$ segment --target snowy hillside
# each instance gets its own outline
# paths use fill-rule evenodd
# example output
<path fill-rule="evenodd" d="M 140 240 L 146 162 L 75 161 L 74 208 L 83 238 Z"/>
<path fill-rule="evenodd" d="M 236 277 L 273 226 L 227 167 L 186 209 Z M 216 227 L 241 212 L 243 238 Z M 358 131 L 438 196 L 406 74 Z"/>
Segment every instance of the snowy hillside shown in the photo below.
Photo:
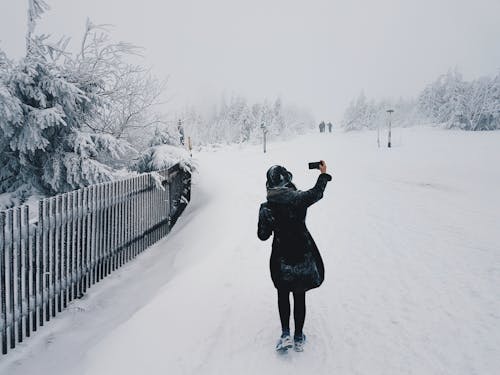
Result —
<path fill-rule="evenodd" d="M 270 143 L 267 155 L 256 146 L 230 148 L 198 154 L 199 174 L 195 176 L 191 203 L 169 236 L 95 287 L 36 335 L 0 361 L 0 374 L 102 375 L 169 374 L 427 374 L 498 374 L 500 365 L 500 132 L 475 133 L 425 128 L 395 129 L 392 149 L 376 148 L 376 134 L 372 131 L 306 135 L 288 142 Z M 271 241 L 260 242 L 255 235 L 258 209 L 265 196 L 265 172 L 272 164 L 284 164 L 293 174 L 298 187 L 305 190 L 314 184 L 318 171 L 307 171 L 307 162 L 325 159 L 333 179 L 321 201 L 309 209 L 307 224 L 323 255 L 326 269 L 325 284 L 307 294 L 307 315 L 304 331 L 309 338 L 304 352 L 278 356 L 273 348 L 280 331 L 275 292 L 268 269 Z"/>

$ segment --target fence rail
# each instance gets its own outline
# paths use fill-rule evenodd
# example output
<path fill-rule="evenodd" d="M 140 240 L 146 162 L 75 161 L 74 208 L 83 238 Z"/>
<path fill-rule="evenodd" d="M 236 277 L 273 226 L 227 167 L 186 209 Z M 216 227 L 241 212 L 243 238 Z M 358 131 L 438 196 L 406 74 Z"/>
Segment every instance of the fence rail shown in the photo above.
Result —
<path fill-rule="evenodd" d="M 73 299 L 82 297 L 90 287 L 133 258 L 149 246 L 168 234 L 190 199 L 191 175 L 176 165 L 170 169 L 157 172 L 155 176 L 150 173 L 127 179 L 89 186 L 75 191 L 40 200 L 38 208 L 38 220 L 34 223 L 30 218 L 29 206 L 24 205 L 0 212 L 0 324 L 2 353 L 6 354 L 9 348 L 13 348 L 68 306 Z"/>

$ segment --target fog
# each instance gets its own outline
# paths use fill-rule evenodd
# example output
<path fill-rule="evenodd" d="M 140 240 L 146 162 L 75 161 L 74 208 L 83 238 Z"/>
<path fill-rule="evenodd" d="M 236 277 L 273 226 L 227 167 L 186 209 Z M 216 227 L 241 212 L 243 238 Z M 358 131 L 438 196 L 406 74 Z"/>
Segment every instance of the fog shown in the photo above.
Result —
<path fill-rule="evenodd" d="M 252 99 L 272 98 L 279 95 L 285 100 L 311 109 L 317 119 L 338 121 L 349 101 L 363 90 L 368 97 L 406 97 L 414 95 L 428 83 L 450 68 L 457 68 L 468 78 L 497 73 L 500 66 L 500 1 L 488 0 L 465 1 L 449 0 L 436 1 L 358 0 L 258 0 L 246 1 L 226 0 L 198 1 L 149 0 L 135 1 L 117 0 L 97 1 L 46 0 L 52 8 L 39 23 L 37 31 L 58 37 L 64 34 L 72 37 L 71 49 L 78 48 L 87 16 L 95 23 L 113 24 L 113 38 L 131 42 L 144 47 L 145 64 L 153 65 L 155 75 L 170 77 L 167 110 L 175 111 L 187 104 L 206 106 L 218 102 L 222 95 L 242 94 Z M 26 0 L 0 0 L 0 46 L 10 57 L 21 58 L 25 49 L 26 13 Z"/>

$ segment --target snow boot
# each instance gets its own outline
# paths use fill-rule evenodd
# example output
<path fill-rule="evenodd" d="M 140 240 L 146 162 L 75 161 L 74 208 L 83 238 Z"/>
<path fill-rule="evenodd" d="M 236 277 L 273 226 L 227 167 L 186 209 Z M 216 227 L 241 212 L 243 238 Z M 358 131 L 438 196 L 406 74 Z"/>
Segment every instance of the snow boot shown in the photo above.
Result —
<path fill-rule="evenodd" d="M 276 347 L 276 351 L 283 353 L 283 352 L 287 352 L 288 349 L 293 347 L 293 343 L 290 335 L 285 333 L 283 334 L 282 334 L 277 343 Z"/>
<path fill-rule="evenodd" d="M 306 341 L 306 337 L 303 333 L 301 336 L 294 336 L 294 350 L 297 352 L 303 352 L 304 350 L 304 346 Z"/>

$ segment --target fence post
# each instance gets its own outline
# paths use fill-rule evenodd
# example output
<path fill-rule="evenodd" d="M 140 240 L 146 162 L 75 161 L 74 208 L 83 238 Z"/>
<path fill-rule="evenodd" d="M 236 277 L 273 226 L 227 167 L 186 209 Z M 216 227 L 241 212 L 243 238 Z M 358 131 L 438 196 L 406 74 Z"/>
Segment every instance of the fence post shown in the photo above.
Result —
<path fill-rule="evenodd" d="M 66 308 L 68 303 L 67 293 L 68 287 L 68 243 L 69 245 L 68 236 L 68 228 L 67 228 L 69 220 L 68 219 L 68 194 L 62 194 L 61 217 L 61 232 L 62 254 L 62 261 L 61 286 L 60 284 L 63 308 Z"/>
<path fill-rule="evenodd" d="M 112 210 L 111 199 L 112 201 L 111 192 L 111 183 L 107 183 L 105 187 L 106 193 L 106 211 L 107 219 L 106 242 L 106 249 L 107 269 L 106 276 L 110 274 L 112 270 L 112 263 L 111 240 L 112 220 Z"/>
<path fill-rule="evenodd" d="M 102 273 L 101 277 L 103 278 L 108 275 L 108 227 L 109 223 L 108 212 L 108 197 L 107 184 L 103 184 L 101 187 L 101 199 L 102 209 L 101 207 L 102 215 L 103 220 L 101 224 L 102 228 L 102 247 L 101 251 L 102 263 Z"/>
<path fill-rule="evenodd" d="M 121 232 L 121 236 L 122 240 L 120 254 L 121 252 L 121 259 L 120 261 L 122 266 L 126 262 L 127 236 L 128 212 L 128 180 L 124 180 L 122 183 L 122 197 L 121 212 L 122 218 L 121 223 L 122 227 Z"/>
<path fill-rule="evenodd" d="M 99 184 L 97 187 L 97 221 L 98 225 L 97 242 L 97 264 L 98 262 L 97 271 L 97 281 L 101 280 L 103 276 L 103 251 L 104 247 L 103 243 L 104 239 L 104 235 L 103 222 L 104 224 L 103 215 L 103 185 Z"/>
<path fill-rule="evenodd" d="M 71 225 L 72 237 L 72 243 L 70 255 L 71 282 L 70 289 L 70 293 L 71 301 L 76 298 L 76 290 L 77 268 L 77 260 L 78 238 L 78 194 L 76 191 L 71 194 L 72 198 L 72 221 Z"/>
<path fill-rule="evenodd" d="M 13 237 L 13 213 L 12 209 L 7 212 L 7 231 L 9 240 L 7 249 L 8 253 L 9 263 L 9 307 L 11 319 L 10 330 L 10 347 L 12 350 L 15 346 L 15 321 L 14 280 L 14 270 Z"/>
<path fill-rule="evenodd" d="M 82 247 L 83 251 L 82 258 L 82 272 L 83 272 L 81 281 L 82 285 L 82 296 L 86 293 L 87 289 L 88 268 L 89 258 L 89 250 L 90 232 L 89 227 L 91 223 L 90 219 L 89 210 L 89 187 L 85 187 L 83 190 L 84 220 L 83 235 L 84 241 Z"/>
<path fill-rule="evenodd" d="M 87 239 L 86 244 L 86 268 L 85 287 L 86 289 L 90 288 L 91 284 L 91 275 L 92 253 L 92 218 L 93 220 L 92 211 L 92 192 L 93 186 L 89 186 L 87 189 L 87 199 L 86 203 L 87 207 L 87 220 L 86 235 Z"/>
<path fill-rule="evenodd" d="M 114 271 L 119 267 L 118 264 L 118 206 L 119 202 L 118 191 L 118 182 L 113 182 L 111 186 L 111 192 L 112 200 L 111 204 L 112 208 L 112 235 L 111 242 L 112 264 L 112 271 Z"/>
<path fill-rule="evenodd" d="M 85 277 L 86 279 L 87 256 L 87 240 L 88 234 L 87 230 L 88 216 L 88 189 L 83 187 L 82 194 L 82 236 L 81 259 L 81 265 L 80 288 L 80 299 L 86 292 L 86 284 Z"/>
<path fill-rule="evenodd" d="M 32 320 L 32 328 L 33 332 L 37 331 L 37 320 L 38 300 L 38 286 L 37 282 L 38 278 L 38 264 L 37 259 L 39 252 L 39 227 L 40 223 L 38 221 L 37 225 L 32 227 L 33 231 L 31 234 L 32 242 L 31 240 L 32 248 L 32 261 L 31 265 L 32 275 L 32 289 L 33 297 Z M 40 201 L 39 206 L 40 208 Z"/>
<path fill-rule="evenodd" d="M 91 199 L 92 203 L 91 207 L 92 213 L 92 247 L 91 252 L 92 256 L 91 263 L 91 281 L 90 279 L 91 286 L 97 282 L 96 278 L 97 270 L 97 262 L 98 258 L 97 249 L 97 215 L 98 217 L 97 208 L 97 186 L 92 186 L 91 195 Z"/>
<path fill-rule="evenodd" d="M 123 185 L 123 181 L 117 181 L 116 186 L 116 192 L 117 196 L 116 203 L 116 225 L 115 244 L 116 260 L 116 264 L 117 268 L 121 268 L 121 260 L 122 238 L 122 212 L 123 194 L 122 189 Z"/>
<path fill-rule="evenodd" d="M 141 253 L 146 248 L 147 244 L 147 242 L 146 233 L 149 228 L 147 228 L 146 205 L 147 205 L 146 200 L 148 193 L 148 191 L 146 185 L 146 179 L 147 175 L 143 173 L 141 180 L 141 225 L 142 223 L 141 230 Z"/>
<path fill-rule="evenodd" d="M 137 254 L 138 236 L 139 221 L 138 214 L 138 177 L 133 178 L 133 211 L 132 216 L 133 214 L 132 220 L 133 228 L 132 233 L 133 231 L 133 249 L 132 258 L 135 258 Z"/>
<path fill-rule="evenodd" d="M 1 309 L 2 331 L 2 353 L 5 354 L 7 353 L 7 313 L 6 290 L 6 261 L 5 230 L 6 214 L 2 211 L 0 214 L 0 293 Z"/>
<path fill-rule="evenodd" d="M 46 294 L 45 309 L 45 321 L 50 321 L 50 277 L 51 273 L 50 266 L 50 234 L 51 228 L 50 215 L 49 208 L 50 208 L 48 199 L 44 199 L 43 202 L 44 207 L 43 211 L 45 226 L 43 244 L 43 250 L 45 257 L 44 271 L 43 274 L 45 287 L 44 294 Z"/>
<path fill-rule="evenodd" d="M 126 226 L 125 230 L 126 240 L 126 251 L 125 264 L 130 260 L 131 237 L 131 227 L 132 205 L 131 201 L 132 197 L 131 190 L 132 192 L 132 186 L 131 179 L 128 179 L 126 185 L 127 185 L 126 206 Z"/>
<path fill-rule="evenodd" d="M 15 258 L 16 273 L 15 286 L 17 294 L 16 302 L 17 306 L 17 316 L 15 320 L 17 320 L 18 338 L 17 336 L 18 342 L 23 342 L 23 307 L 22 284 L 22 253 L 21 244 L 22 240 L 21 235 L 22 235 L 21 226 L 22 225 L 21 218 L 21 208 L 17 206 L 14 210 L 14 229 L 12 240 L 14 243 Z"/>
<path fill-rule="evenodd" d="M 24 275 L 24 298 L 26 302 L 25 323 L 25 331 L 26 337 L 30 337 L 30 287 L 30 274 L 29 270 L 30 264 L 30 244 L 29 221 L 29 206 L 23 206 L 22 211 L 23 222 L 24 232 L 24 269 L 23 267 Z"/>
<path fill-rule="evenodd" d="M 165 219 L 166 221 L 165 226 L 165 230 L 169 233 L 171 228 L 170 223 L 171 218 L 172 216 L 172 212 L 170 203 L 172 200 L 172 191 L 170 188 L 170 177 L 167 172 L 167 174 L 165 178 L 167 178 L 168 182 L 167 186 L 165 188 L 165 201 L 162 203 L 165 205 L 166 211 L 166 215 Z"/>
<path fill-rule="evenodd" d="M 39 325 L 43 326 L 45 321 L 44 312 L 44 303 L 45 305 L 44 295 L 45 275 L 46 265 L 44 265 L 44 261 L 46 256 L 46 248 L 45 237 L 47 233 L 46 227 L 47 225 L 44 212 L 46 208 L 45 207 L 45 200 L 41 200 L 39 203 L 39 213 L 38 236 L 39 248 L 39 291 L 40 295 L 39 316 Z"/>
<path fill-rule="evenodd" d="M 71 302 L 72 286 L 72 259 L 73 237 L 73 229 L 72 225 L 73 221 L 73 193 L 68 191 L 66 198 L 66 203 L 63 209 L 65 220 L 64 224 L 66 236 L 65 237 L 66 246 L 65 251 L 65 288 L 64 286 L 65 294 L 65 308 Z"/>
<path fill-rule="evenodd" d="M 60 195 L 55 198 L 56 210 L 55 220 L 56 230 L 56 237 L 55 235 L 56 243 L 56 256 L 55 260 L 56 266 L 56 281 L 54 285 L 55 287 L 55 297 L 57 301 L 57 312 L 62 312 L 62 295 L 61 291 L 62 279 L 62 235 L 61 231 L 62 227 L 61 222 L 61 197 Z"/>
<path fill-rule="evenodd" d="M 57 245 L 56 228 L 56 198 L 52 198 L 49 200 L 50 214 L 50 220 L 51 224 L 50 227 L 50 231 L 52 240 L 51 242 L 49 238 L 49 243 L 52 249 L 51 264 L 51 281 L 52 293 L 50 293 L 51 297 L 52 313 L 52 317 L 56 317 L 56 275 L 57 277 L 56 268 Z"/>
<path fill-rule="evenodd" d="M 75 256 L 75 272 L 76 276 L 75 281 L 75 289 L 74 287 L 75 298 L 80 298 L 82 295 L 80 280 L 82 273 L 82 245 L 83 241 L 82 238 L 83 216 L 83 191 L 78 189 L 77 196 L 77 246 Z"/>
<path fill-rule="evenodd" d="M 152 178 L 150 174 L 146 174 L 145 177 L 145 219 L 146 231 L 147 233 L 145 239 L 145 244 L 146 248 L 150 246 L 152 242 L 152 235 L 155 231 L 151 229 L 154 227 L 153 221 L 151 219 L 152 210 L 151 207 L 151 198 L 152 194 L 151 183 L 151 178 Z"/>
<path fill-rule="evenodd" d="M 159 236 L 163 237 L 165 235 L 169 232 L 169 188 L 168 175 L 168 171 L 163 171 L 162 175 L 164 180 L 163 186 L 165 190 L 160 190 L 158 193 L 158 205 L 161 209 L 158 212 L 158 224 L 160 225 Z"/>
<path fill-rule="evenodd" d="M 68 291 L 69 289 L 69 299 L 71 303 L 75 297 L 75 269 L 76 261 L 75 257 L 76 251 L 76 237 L 75 233 L 77 230 L 76 224 L 77 206 L 77 195 L 74 191 L 69 194 L 69 205 L 71 212 L 70 226 L 71 240 L 71 245 L 69 249 L 69 271 L 70 277 Z"/>
<path fill-rule="evenodd" d="M 108 261 L 108 276 L 114 269 L 114 265 L 113 242 L 113 228 L 114 224 L 113 219 L 113 183 L 111 182 L 107 184 L 107 190 L 108 198 L 107 202 L 108 208 L 108 222 L 107 239 Z"/>
<path fill-rule="evenodd" d="M 144 175 L 140 175 L 138 181 L 138 223 L 138 251 L 140 254 L 143 250 L 144 238 L 144 217 L 143 212 L 144 188 Z"/>
<path fill-rule="evenodd" d="M 165 191 L 160 189 L 153 185 L 154 189 L 153 191 L 155 199 L 155 204 L 157 208 L 155 211 L 155 224 L 157 228 L 154 233 L 155 235 L 155 242 L 159 238 L 163 237 L 164 233 L 164 225 L 163 221 L 164 219 L 163 211 L 162 207 L 164 207 L 164 199 Z M 162 185 L 162 187 L 166 188 L 167 187 Z M 164 178 L 163 173 L 162 176 Z"/>

